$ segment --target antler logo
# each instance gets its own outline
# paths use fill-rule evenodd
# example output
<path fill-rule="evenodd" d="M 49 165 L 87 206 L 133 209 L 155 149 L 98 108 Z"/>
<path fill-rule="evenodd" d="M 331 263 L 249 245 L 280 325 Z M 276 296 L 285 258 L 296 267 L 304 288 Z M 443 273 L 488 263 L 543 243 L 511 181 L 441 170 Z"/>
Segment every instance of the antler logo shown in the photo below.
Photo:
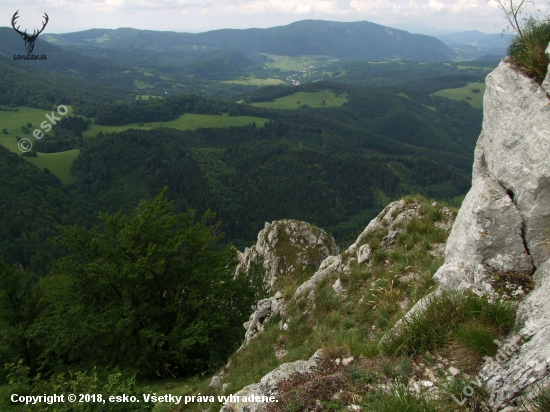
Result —
<path fill-rule="evenodd" d="M 21 36 L 25 42 L 25 47 L 28 54 L 32 53 L 34 48 L 35 42 L 39 35 L 45 28 L 49 20 L 48 14 L 44 13 L 45 22 L 43 23 L 43 27 L 39 31 L 33 30 L 33 34 L 29 36 L 26 30 L 22 33 L 19 29 L 20 26 L 16 27 L 15 28 L 16 20 L 19 17 L 17 12 L 13 15 L 12 22 L 12 26 L 17 33 L 21 35 Z"/>

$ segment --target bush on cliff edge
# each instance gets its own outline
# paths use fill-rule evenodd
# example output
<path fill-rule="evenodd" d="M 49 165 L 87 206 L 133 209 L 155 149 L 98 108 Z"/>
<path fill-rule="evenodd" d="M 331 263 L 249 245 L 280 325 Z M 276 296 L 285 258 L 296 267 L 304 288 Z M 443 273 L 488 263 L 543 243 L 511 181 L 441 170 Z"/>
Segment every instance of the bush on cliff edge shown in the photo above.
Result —
<path fill-rule="evenodd" d="M 546 55 L 545 51 L 550 41 L 550 20 L 538 21 L 532 18 L 527 21 L 522 29 L 521 33 L 516 36 L 508 48 L 508 54 L 514 62 L 520 66 L 523 70 L 530 75 L 534 75 L 540 82 L 545 78 L 550 61 Z"/>

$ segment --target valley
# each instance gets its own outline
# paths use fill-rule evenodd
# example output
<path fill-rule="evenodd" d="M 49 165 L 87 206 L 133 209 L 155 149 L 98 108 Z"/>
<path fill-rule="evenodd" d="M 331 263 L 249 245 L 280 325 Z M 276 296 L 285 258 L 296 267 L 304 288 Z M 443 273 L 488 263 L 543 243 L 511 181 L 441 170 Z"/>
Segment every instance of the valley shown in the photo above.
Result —
<path fill-rule="evenodd" d="M 10 56 L 23 45 L 12 28 L 0 27 L 0 359 L 6 369 L 0 372 L 0 409 L 10 412 L 42 411 L 6 401 L 4 393 L 102 392 L 167 395 L 224 395 L 261 387 L 260 379 L 278 366 L 295 361 L 323 362 L 312 354 L 324 352 L 323 376 L 284 381 L 279 389 L 281 405 L 271 404 L 268 412 L 318 410 L 338 412 L 358 403 L 360 410 L 394 411 L 375 380 L 428 379 L 414 368 L 434 361 L 430 352 L 440 350 L 446 369 L 465 352 L 479 365 L 483 351 L 452 346 L 481 329 L 485 339 L 503 339 L 512 327 L 515 311 L 506 304 L 446 297 L 427 322 L 441 326 L 440 336 L 425 344 L 417 330 L 411 331 L 414 343 L 399 335 L 387 343 L 379 343 L 407 311 L 436 288 L 432 275 L 445 261 L 445 243 L 462 204 L 472 186 L 474 151 L 482 129 L 486 75 L 499 65 L 507 40 L 477 32 L 437 37 L 413 33 L 365 21 L 304 20 L 277 27 L 215 30 L 194 33 L 123 28 L 40 34 L 35 51 L 49 55 L 46 61 L 15 61 Z M 233 406 L 212 401 L 210 405 L 120 404 L 105 412 L 230 410 Z M 350 399 L 333 397 L 320 386 L 297 397 L 293 390 L 333 379 L 344 379 Z M 49 130 L 40 125 L 61 105 L 68 110 Z M 462 317 L 453 327 L 447 316 L 456 305 Z M 452 364 L 473 373 L 474 367 L 462 361 Z M 32 142 L 31 149 L 22 153 L 22 138 Z M 504 319 L 494 328 L 487 315 Z M 432 410 L 428 400 L 416 411 Z M 42 129 L 44 138 L 33 136 L 34 129 Z"/>

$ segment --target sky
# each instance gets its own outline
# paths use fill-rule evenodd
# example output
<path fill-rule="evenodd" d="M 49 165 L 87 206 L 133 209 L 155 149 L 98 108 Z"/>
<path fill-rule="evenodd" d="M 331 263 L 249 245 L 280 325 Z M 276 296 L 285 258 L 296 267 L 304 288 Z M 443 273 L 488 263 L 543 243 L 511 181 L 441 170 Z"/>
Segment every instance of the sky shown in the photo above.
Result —
<path fill-rule="evenodd" d="M 503 12 L 494 0 L 399 0 L 136 0 L 2 0 L 0 4 L 0 26 L 10 26 L 13 14 L 19 9 L 18 26 L 29 31 L 42 27 L 41 21 L 44 11 L 49 15 L 50 20 L 44 33 L 62 33 L 86 30 L 93 28 L 109 28 L 130 27 L 140 29 L 185 32 L 198 32 L 226 28 L 262 28 L 285 25 L 299 20 L 316 19 L 348 22 L 365 20 L 387 26 L 406 29 L 412 32 L 429 32 L 428 26 L 444 31 L 477 30 L 487 33 L 497 33 L 506 28 L 507 22 Z M 540 2 L 528 6 L 531 14 L 537 14 L 537 7 L 544 14 L 548 9 L 547 4 Z"/>

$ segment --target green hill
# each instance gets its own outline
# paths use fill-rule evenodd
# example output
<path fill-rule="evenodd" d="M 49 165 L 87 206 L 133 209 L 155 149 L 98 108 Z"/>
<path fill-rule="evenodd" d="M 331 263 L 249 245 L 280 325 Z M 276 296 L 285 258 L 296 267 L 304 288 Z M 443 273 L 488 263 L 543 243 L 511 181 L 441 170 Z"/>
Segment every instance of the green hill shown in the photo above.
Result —
<path fill-rule="evenodd" d="M 261 53 L 289 56 L 312 55 L 325 55 L 344 60 L 393 60 L 438 61 L 450 60 L 454 53 L 438 39 L 429 36 L 414 34 L 364 21 L 347 23 L 317 20 L 305 20 L 282 26 L 263 29 L 224 29 L 195 34 L 187 33 L 161 32 L 123 28 L 114 30 L 97 29 L 65 34 L 51 34 L 46 37 L 49 41 L 60 46 L 84 46 L 88 47 L 132 49 L 151 48 L 158 50 L 192 50 L 197 47 L 213 50 L 225 49 L 234 50 L 248 56 L 256 56 Z"/>

